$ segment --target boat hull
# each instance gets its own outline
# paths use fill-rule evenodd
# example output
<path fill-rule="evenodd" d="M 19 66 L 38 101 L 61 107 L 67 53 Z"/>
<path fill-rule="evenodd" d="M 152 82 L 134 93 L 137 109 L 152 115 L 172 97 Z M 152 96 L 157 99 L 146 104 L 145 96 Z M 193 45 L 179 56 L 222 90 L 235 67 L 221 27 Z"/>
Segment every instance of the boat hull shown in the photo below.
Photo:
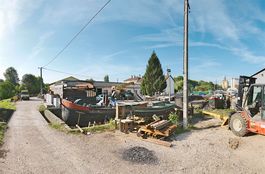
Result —
<path fill-rule="evenodd" d="M 80 106 L 66 100 L 63 100 L 62 105 L 62 118 L 69 126 L 73 126 L 78 125 L 81 127 L 86 127 L 90 124 L 97 123 L 103 123 L 110 120 L 115 118 L 115 108 L 97 108 Z"/>
<path fill-rule="evenodd" d="M 89 111 L 79 111 L 67 108 L 63 106 L 62 109 L 62 117 L 65 122 L 70 126 L 75 126 L 76 124 L 80 126 L 81 127 L 87 127 L 89 123 L 92 124 L 95 122 L 96 123 L 103 123 L 110 120 L 115 118 L 115 109 L 109 108 L 111 109 L 100 108 L 102 109 L 97 109 Z"/>

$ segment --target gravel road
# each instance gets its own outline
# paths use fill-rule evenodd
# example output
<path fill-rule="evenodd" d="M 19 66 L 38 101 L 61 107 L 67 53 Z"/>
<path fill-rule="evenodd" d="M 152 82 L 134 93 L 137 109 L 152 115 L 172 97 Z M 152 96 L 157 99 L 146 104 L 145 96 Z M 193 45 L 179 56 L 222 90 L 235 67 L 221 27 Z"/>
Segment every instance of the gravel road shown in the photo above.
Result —
<path fill-rule="evenodd" d="M 25 101 L 17 102 L 17 110 L 14 114 L 9 123 L 9 127 L 5 136 L 5 143 L 1 149 L 3 152 L 7 151 L 6 156 L 0 159 L 0 173 L 23 173 L 27 174 L 32 173 L 40 174 L 45 173 L 84 173 L 89 174 L 99 173 L 106 174 L 111 173 L 115 174 L 120 173 L 164 173 L 225 173 L 265 173 L 265 153 L 264 149 L 265 145 L 265 136 L 253 135 L 241 138 L 236 137 L 227 129 L 213 126 L 209 129 L 205 125 L 218 123 L 218 120 L 211 119 L 197 124 L 200 129 L 188 132 L 175 137 L 173 142 L 174 146 L 171 148 L 161 146 L 142 141 L 133 134 L 127 135 L 117 132 L 109 132 L 98 134 L 94 134 L 86 136 L 82 135 L 67 134 L 50 128 L 44 119 L 37 110 L 38 105 L 42 102 L 35 98 L 29 101 Z M 157 161 L 156 163 L 144 164 L 134 163 L 124 159 L 123 153 L 135 147 L 143 147 L 144 151 L 152 153 Z M 229 148 L 229 143 L 230 139 L 235 139 L 239 142 L 239 146 L 235 149 Z"/>

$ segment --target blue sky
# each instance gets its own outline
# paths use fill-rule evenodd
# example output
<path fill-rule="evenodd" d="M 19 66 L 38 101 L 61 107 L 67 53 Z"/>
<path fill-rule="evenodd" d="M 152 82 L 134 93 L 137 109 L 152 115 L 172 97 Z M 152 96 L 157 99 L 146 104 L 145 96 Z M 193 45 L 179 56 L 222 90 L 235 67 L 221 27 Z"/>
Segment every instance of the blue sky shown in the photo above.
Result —
<path fill-rule="evenodd" d="M 75 76 L 81 79 L 92 78 L 96 80 L 103 80 L 104 75 L 109 74 L 111 81 L 121 81 L 133 75 L 144 74 L 147 62 L 153 50 L 155 50 L 165 71 L 167 67 L 171 68 L 173 76 L 182 75 L 183 51 L 183 0 L 112 0 L 110 3 L 64 52 L 46 68 L 77 74 L 82 74 L 86 76 Z M 190 0 L 191 11 L 190 15 L 189 62 L 189 78 L 192 79 L 219 82 L 226 76 L 230 78 L 242 75 L 251 75 L 265 67 L 265 2 L 261 0 Z M 107 0 L 16 0 L 0 0 L 0 78 L 7 67 L 12 66 L 16 68 L 21 78 L 24 73 L 40 74 L 37 67 L 42 66 L 49 62 L 81 28 Z M 69 75 L 44 70 L 43 74 L 45 82 L 52 82 Z"/>

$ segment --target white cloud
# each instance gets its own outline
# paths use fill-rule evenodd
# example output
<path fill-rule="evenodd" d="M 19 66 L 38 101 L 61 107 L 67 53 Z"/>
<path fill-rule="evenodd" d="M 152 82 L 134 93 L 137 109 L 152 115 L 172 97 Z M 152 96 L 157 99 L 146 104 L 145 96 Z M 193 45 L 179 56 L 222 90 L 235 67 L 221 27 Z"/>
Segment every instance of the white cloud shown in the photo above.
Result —
<path fill-rule="evenodd" d="M 204 0 L 196 1 L 198 0 L 193 0 L 189 3 L 191 4 L 190 23 L 190 28 L 194 31 L 198 31 L 204 33 L 204 32 L 211 33 L 217 40 L 222 41 L 228 39 L 232 41 L 237 42 L 239 39 L 238 33 L 238 29 L 235 24 L 231 17 L 230 17 L 228 13 L 228 9 L 226 7 L 226 2 L 223 0 Z"/>
<path fill-rule="evenodd" d="M 37 0 L 33 2 L 30 0 L 0 0 L 1 7 L 0 10 L 0 40 L 7 36 L 10 33 L 15 32 L 15 31 L 19 25 L 20 25 L 27 20 L 27 19 L 32 13 L 41 3 L 42 0 Z"/>

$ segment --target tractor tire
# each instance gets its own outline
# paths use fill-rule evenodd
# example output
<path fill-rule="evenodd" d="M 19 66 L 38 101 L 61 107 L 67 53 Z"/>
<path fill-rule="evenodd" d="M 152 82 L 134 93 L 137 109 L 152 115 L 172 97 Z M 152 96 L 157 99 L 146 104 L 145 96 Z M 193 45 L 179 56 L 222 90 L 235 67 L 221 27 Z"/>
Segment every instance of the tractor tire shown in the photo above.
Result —
<path fill-rule="evenodd" d="M 240 113 L 236 113 L 232 115 L 230 119 L 229 126 L 232 132 L 237 136 L 241 137 L 245 136 L 248 132 L 247 128 L 247 124 L 246 120 L 242 117 Z"/>

